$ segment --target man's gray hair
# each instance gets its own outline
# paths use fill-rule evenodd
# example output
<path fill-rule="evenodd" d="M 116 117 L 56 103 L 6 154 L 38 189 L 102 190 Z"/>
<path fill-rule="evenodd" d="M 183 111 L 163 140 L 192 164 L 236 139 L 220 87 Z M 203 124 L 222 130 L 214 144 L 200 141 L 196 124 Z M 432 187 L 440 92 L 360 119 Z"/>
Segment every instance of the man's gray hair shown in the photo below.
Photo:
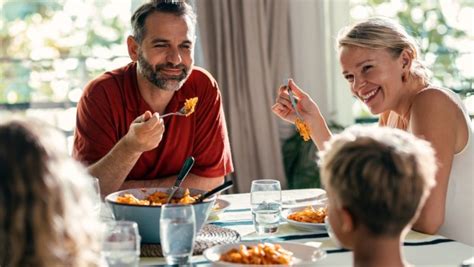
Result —
<path fill-rule="evenodd" d="M 147 17 L 154 12 L 159 12 L 173 14 L 177 16 L 187 16 L 190 20 L 193 27 L 196 25 L 196 15 L 190 5 L 184 1 L 157 0 L 153 0 L 144 4 L 137 9 L 134 13 L 131 19 L 132 29 L 134 38 L 137 43 L 141 43 L 146 33 L 145 22 Z"/>

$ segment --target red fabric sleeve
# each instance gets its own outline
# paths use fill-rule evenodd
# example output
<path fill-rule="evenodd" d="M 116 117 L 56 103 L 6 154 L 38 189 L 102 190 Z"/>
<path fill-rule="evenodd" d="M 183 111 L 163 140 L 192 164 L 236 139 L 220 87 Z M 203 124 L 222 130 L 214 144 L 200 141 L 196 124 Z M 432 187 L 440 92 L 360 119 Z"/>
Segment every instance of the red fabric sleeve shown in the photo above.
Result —
<path fill-rule="evenodd" d="M 74 142 L 73 157 L 87 165 L 94 163 L 108 153 L 119 139 L 115 133 L 111 108 L 111 104 L 107 98 L 105 92 L 101 86 L 91 82 L 86 88 L 77 108 L 76 126 Z"/>

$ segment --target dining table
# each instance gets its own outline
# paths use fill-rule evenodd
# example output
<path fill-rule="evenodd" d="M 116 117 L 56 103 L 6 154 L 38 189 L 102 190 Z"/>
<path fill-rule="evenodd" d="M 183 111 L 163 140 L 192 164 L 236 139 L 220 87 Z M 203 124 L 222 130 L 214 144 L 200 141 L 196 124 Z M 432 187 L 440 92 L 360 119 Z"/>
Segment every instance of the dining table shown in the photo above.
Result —
<path fill-rule="evenodd" d="M 236 194 L 223 194 L 218 197 L 229 202 L 230 206 L 216 217 L 210 219 L 207 223 L 220 227 L 235 230 L 240 236 L 241 241 L 290 242 L 300 243 L 320 248 L 326 252 L 326 257 L 311 264 L 311 266 L 352 266 L 352 251 L 337 246 L 337 245 L 329 236 L 325 227 L 311 231 L 300 230 L 282 220 L 276 233 L 268 234 L 257 234 L 253 226 L 249 192 Z M 403 243 L 403 255 L 408 262 L 416 266 L 474 266 L 474 247 L 450 239 L 439 235 L 428 235 L 411 230 L 407 235 Z M 282 209 L 310 205 L 324 198 L 326 192 L 322 189 L 316 188 L 312 189 L 304 189 L 282 190 Z M 165 258 L 161 257 L 140 257 L 140 266 L 166 266 Z M 208 261 L 203 255 L 194 255 L 191 260 L 192 266 L 212 266 L 212 262 Z"/>

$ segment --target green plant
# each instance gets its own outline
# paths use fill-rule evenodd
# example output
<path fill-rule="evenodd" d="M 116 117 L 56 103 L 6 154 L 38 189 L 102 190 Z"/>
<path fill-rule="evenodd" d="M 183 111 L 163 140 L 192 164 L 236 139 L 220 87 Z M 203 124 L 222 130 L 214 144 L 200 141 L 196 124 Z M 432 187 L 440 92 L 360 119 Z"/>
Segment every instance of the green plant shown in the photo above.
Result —
<path fill-rule="evenodd" d="M 304 141 L 296 131 L 291 137 L 284 141 L 282 148 L 285 172 L 289 189 L 314 188 L 321 188 L 320 175 L 319 168 L 317 162 L 317 149 L 315 145 L 312 141 Z M 341 125 L 331 121 L 329 123 L 329 127 L 333 133 L 337 133 L 345 128 Z"/>
<path fill-rule="evenodd" d="M 316 155 L 317 149 L 313 142 L 309 141 L 304 141 L 296 131 L 295 134 L 285 141 L 282 147 L 283 158 L 288 187 L 289 189 L 317 187 L 318 188 L 320 187 L 319 170 L 316 161 L 317 157 Z"/>

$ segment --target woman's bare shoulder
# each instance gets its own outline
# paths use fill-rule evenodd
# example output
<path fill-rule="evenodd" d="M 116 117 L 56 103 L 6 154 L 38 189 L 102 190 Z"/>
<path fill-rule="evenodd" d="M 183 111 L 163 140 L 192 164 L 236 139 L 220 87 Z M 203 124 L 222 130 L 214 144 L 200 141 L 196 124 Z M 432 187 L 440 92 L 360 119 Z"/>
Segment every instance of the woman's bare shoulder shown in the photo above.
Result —
<path fill-rule="evenodd" d="M 457 110 L 461 111 L 455 98 L 454 93 L 450 93 L 448 89 L 432 86 L 425 88 L 417 93 L 414 99 L 412 108 L 415 110 L 423 109 L 444 111 L 451 110 Z"/>
<path fill-rule="evenodd" d="M 428 87 L 417 93 L 412 104 L 410 119 L 413 128 L 416 125 L 426 129 L 431 128 L 435 128 L 442 126 L 445 128 L 456 129 L 460 119 L 463 119 L 463 110 L 458 101 L 455 100 L 456 95 L 442 88 L 436 87 Z"/>

